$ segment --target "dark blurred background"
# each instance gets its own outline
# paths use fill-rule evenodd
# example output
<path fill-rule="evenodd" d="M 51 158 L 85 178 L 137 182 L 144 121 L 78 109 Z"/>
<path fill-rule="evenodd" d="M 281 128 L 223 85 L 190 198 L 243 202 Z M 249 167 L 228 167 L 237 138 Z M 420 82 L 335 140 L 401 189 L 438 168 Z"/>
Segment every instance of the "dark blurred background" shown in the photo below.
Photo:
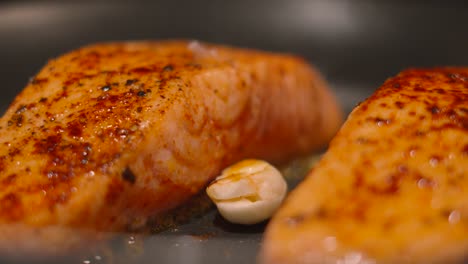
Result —
<path fill-rule="evenodd" d="M 131 1 L 0 1 L 0 112 L 4 111 L 13 98 L 48 59 L 80 46 L 101 41 L 180 38 L 196 39 L 225 44 L 270 50 L 295 53 L 304 57 L 317 66 L 331 83 L 340 100 L 347 111 L 371 93 L 387 78 L 408 67 L 428 67 L 448 65 L 468 65 L 468 8 L 464 1 L 400 1 L 368 0 L 348 1 L 276 0 L 238 1 L 204 0 L 193 1 L 165 0 L 151 2 Z M 217 214 L 213 212 L 188 225 L 180 227 L 179 231 L 146 238 L 144 253 L 139 253 L 137 262 L 180 263 L 220 263 L 254 263 L 261 237 L 261 230 L 252 232 L 225 230 L 212 226 Z M 218 234 L 215 238 L 200 242 L 188 235 L 196 232 L 214 232 Z M 75 263 L 104 263 L 96 257 Z M 127 258 L 116 258 L 114 263 L 128 263 Z M 128 254 L 123 251 L 120 256 Z"/>
<path fill-rule="evenodd" d="M 367 95 L 387 78 L 404 68 L 419 66 L 468 65 L 468 9 L 464 1 L 379 1 L 371 0 L 349 1 L 336 1 L 332 0 L 314 1 L 305 0 L 221 1 L 212 0 L 182 1 L 169 0 L 148 2 L 136 1 L 0 1 L 0 75 L 1 99 L 0 110 L 4 110 L 12 99 L 49 58 L 83 45 L 99 41 L 180 38 L 198 39 L 208 41 L 276 51 L 291 52 L 301 55 L 318 66 L 330 81 L 347 109 Z"/>

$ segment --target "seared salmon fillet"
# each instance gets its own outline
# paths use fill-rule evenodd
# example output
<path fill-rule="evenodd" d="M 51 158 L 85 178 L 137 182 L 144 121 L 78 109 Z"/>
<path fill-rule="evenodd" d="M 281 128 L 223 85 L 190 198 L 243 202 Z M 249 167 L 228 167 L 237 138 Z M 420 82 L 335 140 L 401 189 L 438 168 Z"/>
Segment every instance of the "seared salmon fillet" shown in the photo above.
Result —
<path fill-rule="evenodd" d="M 438 69 L 409 69 L 388 80 L 369 98 L 355 108 L 330 144 L 329 148 L 317 165 L 287 199 L 267 227 L 260 258 L 262 263 L 461 263 L 468 254 L 468 68 L 442 68 Z"/>
<path fill-rule="evenodd" d="M 16 226 L 44 228 L 59 227 L 82 228 L 101 231 L 115 231 L 130 230 L 144 226 L 149 217 L 163 213 L 182 204 L 205 187 L 224 167 L 243 158 L 254 157 L 278 162 L 324 147 L 340 126 L 340 110 L 327 85 L 318 72 L 298 57 L 187 41 L 163 41 L 96 44 L 78 49 L 49 62 L 14 100 L 0 122 L 0 241 L 8 226 L 14 234 Z"/>

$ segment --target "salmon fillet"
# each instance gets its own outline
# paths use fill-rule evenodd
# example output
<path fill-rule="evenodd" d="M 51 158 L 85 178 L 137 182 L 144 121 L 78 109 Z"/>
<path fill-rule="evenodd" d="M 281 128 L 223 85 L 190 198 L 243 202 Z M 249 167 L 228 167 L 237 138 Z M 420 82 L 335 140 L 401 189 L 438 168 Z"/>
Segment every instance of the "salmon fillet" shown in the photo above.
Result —
<path fill-rule="evenodd" d="M 67 227 L 104 231 L 134 230 L 144 226 L 148 219 L 180 205 L 196 194 L 226 166 L 242 158 L 255 157 L 277 162 L 324 147 L 340 126 L 340 111 L 335 100 L 323 79 L 316 70 L 297 57 L 188 41 L 167 41 L 163 42 L 137 42 L 98 44 L 78 49 L 49 62 L 14 100 L 0 122 L 0 241 L 7 234 L 15 234 L 19 229 Z"/>
<path fill-rule="evenodd" d="M 387 81 L 369 98 L 354 109 L 336 136 L 331 142 L 328 150 L 318 164 L 291 194 L 269 224 L 267 228 L 260 257 L 262 263 L 460 263 L 468 254 L 468 68 L 443 68 L 439 69 L 410 69 Z"/>

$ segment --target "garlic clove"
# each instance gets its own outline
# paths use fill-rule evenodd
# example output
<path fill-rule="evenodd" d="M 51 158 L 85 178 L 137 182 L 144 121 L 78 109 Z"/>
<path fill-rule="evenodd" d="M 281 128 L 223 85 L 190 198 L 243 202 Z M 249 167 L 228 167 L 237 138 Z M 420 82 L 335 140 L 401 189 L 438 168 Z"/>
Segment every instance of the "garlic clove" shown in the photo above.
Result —
<path fill-rule="evenodd" d="M 216 205 L 221 215 L 227 220 L 234 223 L 245 224 L 254 224 L 265 220 L 272 216 L 275 211 L 281 204 L 287 192 L 287 184 L 280 172 L 276 168 L 264 161 L 258 160 L 244 160 L 225 169 L 219 177 L 208 186 L 207 193 Z"/>

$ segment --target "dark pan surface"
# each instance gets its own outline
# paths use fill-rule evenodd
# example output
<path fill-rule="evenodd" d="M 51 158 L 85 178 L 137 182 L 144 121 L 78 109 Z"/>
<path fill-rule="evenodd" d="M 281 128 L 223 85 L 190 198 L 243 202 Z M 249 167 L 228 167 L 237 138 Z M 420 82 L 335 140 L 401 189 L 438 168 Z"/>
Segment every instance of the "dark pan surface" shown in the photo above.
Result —
<path fill-rule="evenodd" d="M 306 0 L 296 1 L 281 0 L 265 1 L 166 1 L 143 2 L 135 1 L 79 1 L 0 1 L 0 112 L 4 111 L 15 96 L 48 59 L 85 44 L 102 41 L 152 39 L 185 38 L 276 51 L 291 52 L 303 56 L 318 67 L 331 83 L 345 109 L 349 112 L 355 104 L 364 99 L 387 78 L 408 67 L 428 67 L 448 65 L 468 65 L 468 7 L 461 1 L 378 1 L 372 0 L 350 1 L 310 1 Z M 265 224 L 243 228 L 225 223 L 214 210 L 207 214 L 175 229 L 151 236 L 133 236 L 129 234 L 115 237 L 107 251 L 90 251 L 81 255 L 46 262 L 71 263 L 254 263 Z M 26 257 L 15 262 L 30 263 L 33 259 Z M 0 264 L 8 261 L 0 258 Z"/>

